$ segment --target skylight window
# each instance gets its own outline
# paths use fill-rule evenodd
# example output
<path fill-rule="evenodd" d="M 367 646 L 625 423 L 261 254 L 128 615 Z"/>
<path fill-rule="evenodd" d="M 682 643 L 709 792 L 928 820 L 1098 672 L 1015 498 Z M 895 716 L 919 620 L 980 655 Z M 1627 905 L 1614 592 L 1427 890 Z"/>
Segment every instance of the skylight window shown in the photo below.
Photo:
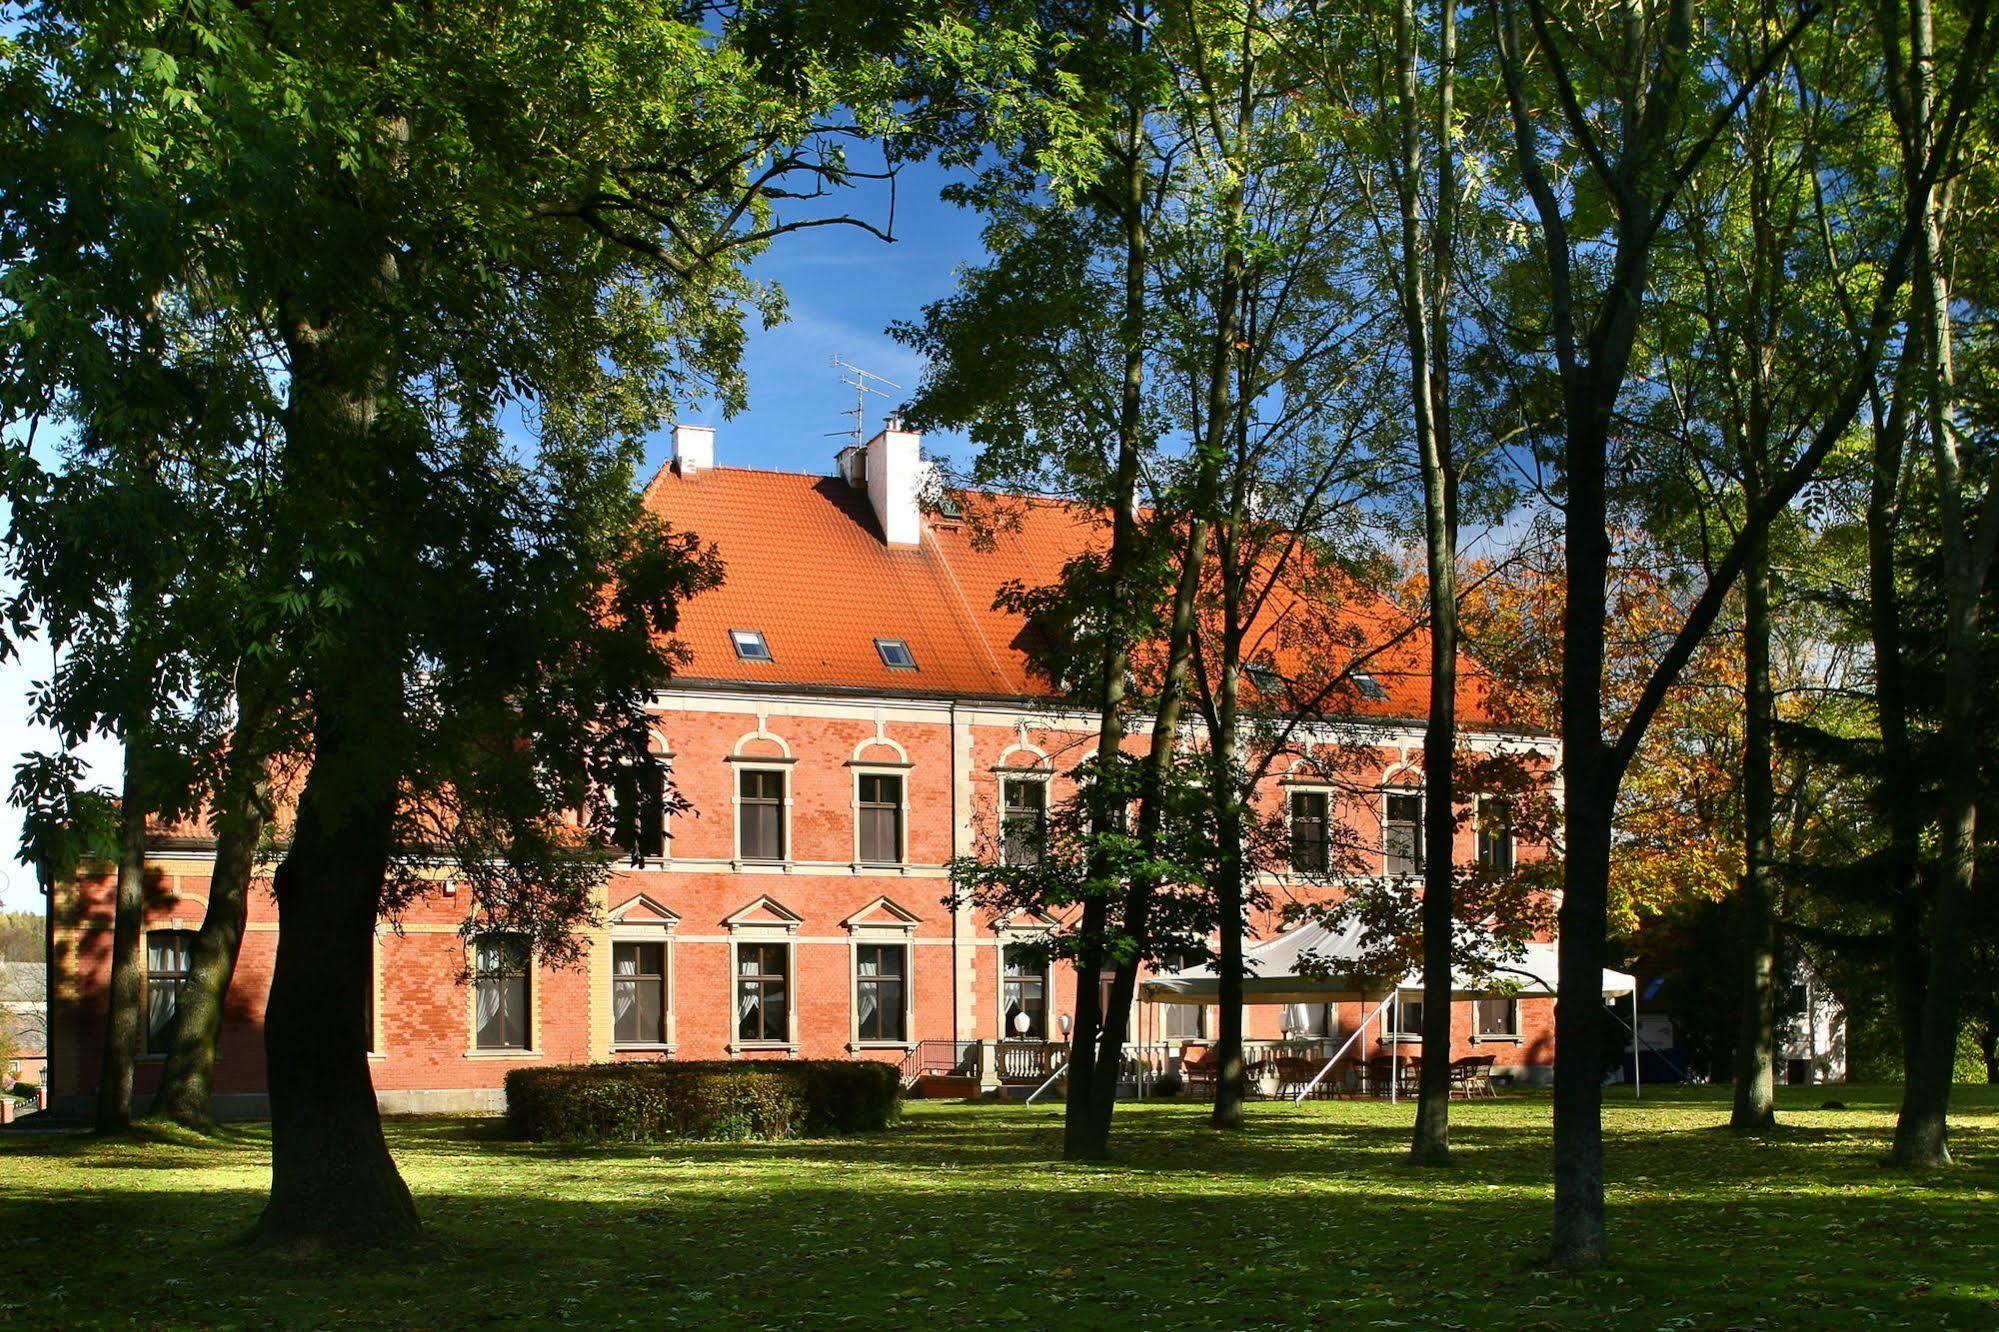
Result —
<path fill-rule="evenodd" d="M 1354 673 L 1351 678 L 1353 684 L 1364 698 L 1374 701 L 1386 701 L 1389 696 L 1387 690 L 1373 675 L 1365 673 Z"/>
<path fill-rule="evenodd" d="M 1246 667 L 1246 673 L 1257 690 L 1268 697 L 1281 694 L 1284 689 L 1284 680 L 1280 673 L 1269 663 L 1252 663 Z"/>
<path fill-rule="evenodd" d="M 762 631 L 746 629 L 733 629 L 728 632 L 731 642 L 739 659 L 746 662 L 771 663 L 774 659 Z"/>
<path fill-rule="evenodd" d="M 875 645 L 884 665 L 893 670 L 917 671 L 917 663 L 905 640 L 885 638 L 876 638 Z"/>

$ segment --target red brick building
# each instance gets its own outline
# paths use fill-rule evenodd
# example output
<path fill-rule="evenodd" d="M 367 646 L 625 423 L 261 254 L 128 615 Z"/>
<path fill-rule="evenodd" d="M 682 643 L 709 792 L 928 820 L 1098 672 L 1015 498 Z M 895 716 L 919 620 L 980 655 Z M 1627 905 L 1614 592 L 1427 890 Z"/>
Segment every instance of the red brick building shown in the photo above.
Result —
<path fill-rule="evenodd" d="M 1095 718 L 1059 708 L 1025 652 L 1030 626 L 993 605 L 1006 584 L 1043 585 L 1102 531 L 1088 513 L 1060 503 L 1009 500 L 1002 522 L 968 524 L 952 501 L 926 507 L 917 436 L 893 429 L 842 455 L 837 475 L 815 476 L 714 467 L 712 431 L 681 427 L 672 463 L 647 486 L 645 502 L 672 524 L 718 546 L 726 582 L 686 604 L 679 634 L 692 656 L 656 701 L 656 742 L 689 809 L 668 819 L 639 798 L 625 829 L 642 858 L 617 870 L 579 968 L 527 965 L 506 939 L 462 937 L 465 902 L 449 878 L 378 935 L 372 1021 L 374 1082 L 387 1111 L 495 1106 L 508 1068 L 615 1058 L 862 1057 L 915 1062 L 917 1044 L 1014 1038 L 1059 1040 L 1076 979 L 1044 970 L 1015 947 L 1049 922 L 990 918 L 946 903 L 951 857 L 1000 850 L 1010 829 L 1025 847 L 1095 743 Z M 1371 869 L 1407 869 L 1416 816 L 1427 647 L 1390 606 L 1358 597 L 1338 613 L 1390 648 L 1373 657 L 1337 722 L 1313 723 L 1267 785 L 1267 811 L 1283 818 L 1342 820 L 1372 852 Z M 53 901 L 52 1087 L 59 1101 L 92 1093 L 99 1059 L 113 902 L 108 876 L 94 873 L 59 889 Z M 203 838 L 161 837 L 155 845 L 146 920 L 148 1026 L 158 1045 L 204 904 L 213 848 Z M 276 947 L 276 905 L 256 890 L 216 1066 L 219 1112 L 255 1112 L 263 1094 L 262 1013 Z M 1481 1009 L 1459 1002 L 1452 1054 L 1495 1053 L 1499 1067 L 1532 1077 L 1552 1064 L 1552 1000 L 1526 997 Z M 1248 1010 L 1250 1036 L 1323 1039 L 1353 1031 L 1363 1010 L 1355 1004 Z M 1176 1047 L 1213 1031 L 1211 1010 L 1149 1012 L 1133 1031 Z M 1552 752 L 1550 742 L 1484 726 L 1477 697 L 1467 698 L 1468 745 Z M 1313 746 L 1364 754 L 1359 794 L 1351 759 L 1340 783 L 1313 780 Z M 1306 875 L 1271 875 L 1279 901 L 1338 891 Z M 1456 855 L 1514 854 L 1466 829 Z M 141 1066 L 141 1098 L 157 1069 Z"/>

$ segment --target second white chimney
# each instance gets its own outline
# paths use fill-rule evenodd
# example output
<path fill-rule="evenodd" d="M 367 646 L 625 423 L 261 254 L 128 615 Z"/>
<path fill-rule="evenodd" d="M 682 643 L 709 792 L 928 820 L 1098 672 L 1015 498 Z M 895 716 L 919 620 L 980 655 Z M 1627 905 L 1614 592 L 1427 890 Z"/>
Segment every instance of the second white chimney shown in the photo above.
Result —
<path fill-rule="evenodd" d="M 674 427 L 672 450 L 672 465 L 681 476 L 690 478 L 714 467 L 715 449 L 715 431 L 713 427 L 681 424 Z"/>
<path fill-rule="evenodd" d="M 921 509 L 926 492 L 934 487 L 934 465 L 921 458 L 921 434 L 901 429 L 899 420 L 890 417 L 883 430 L 866 445 L 866 483 L 869 497 L 888 545 L 910 547 L 920 544 L 922 525 Z"/>

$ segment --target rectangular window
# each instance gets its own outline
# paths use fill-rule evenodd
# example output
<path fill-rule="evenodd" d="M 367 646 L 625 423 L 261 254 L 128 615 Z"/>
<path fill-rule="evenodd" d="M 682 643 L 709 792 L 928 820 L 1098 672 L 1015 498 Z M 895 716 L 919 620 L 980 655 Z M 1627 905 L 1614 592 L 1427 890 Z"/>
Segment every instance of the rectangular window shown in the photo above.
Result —
<path fill-rule="evenodd" d="M 646 764 L 627 767 L 618 774 L 612 789 L 612 840 L 614 845 L 634 860 L 664 857 L 666 841 L 666 775 L 663 767 Z"/>
<path fill-rule="evenodd" d="M 1008 1039 L 1047 1039 L 1047 1026 L 1045 1005 L 1047 986 L 1046 965 L 1038 950 L 1017 944 L 1006 946 L 1004 954 L 1002 1002 L 1003 1023 L 1002 1036 Z"/>
<path fill-rule="evenodd" d="M 478 936 L 474 944 L 475 1048 L 498 1050 L 528 1050 L 530 1001 L 529 952 L 525 938 L 511 934 L 489 934 Z"/>
<path fill-rule="evenodd" d="M 1209 1037 L 1208 1009 L 1206 1005 L 1184 1004 L 1164 1004 L 1159 1007 L 1160 1037 L 1167 1040 L 1205 1039 Z M 1182 951 L 1167 953 L 1161 960 L 1161 970 L 1167 972 L 1180 972 L 1199 966 L 1204 959 L 1192 952 Z"/>
<path fill-rule="evenodd" d="M 612 1000 L 615 1044 L 622 1046 L 646 1046 L 667 1044 L 666 943 L 650 942 L 614 942 Z"/>
<path fill-rule="evenodd" d="M 1423 865 L 1423 807 L 1421 794 L 1416 792 L 1389 793 L 1385 800 L 1384 843 L 1386 872 L 1391 875 L 1412 875 L 1421 872 Z"/>
<path fill-rule="evenodd" d="M 1381 1018 L 1383 1034 L 1410 1039 L 1421 1039 L 1424 1014 L 1424 1003 L 1422 999 L 1406 992 L 1401 995 L 1399 1004 L 1391 1004 L 1383 1013 Z"/>
<path fill-rule="evenodd" d="M 865 774 L 859 776 L 858 843 L 858 858 L 862 863 L 895 864 L 902 862 L 903 780 L 899 775 Z"/>
<path fill-rule="evenodd" d="M 739 857 L 745 860 L 776 861 L 785 859 L 785 797 L 786 773 L 765 769 L 748 769 L 739 773 Z"/>
<path fill-rule="evenodd" d="M 1038 865 L 1045 853 L 1047 833 L 1047 784 L 1046 780 L 1014 778 L 1002 780 L 1002 859 L 1004 864 L 1018 866 Z"/>
<path fill-rule="evenodd" d="M 173 1042 L 180 994 L 189 977 L 195 932 L 181 930 L 149 931 L 146 937 L 146 1049 L 148 1053 L 167 1053 Z"/>
<path fill-rule="evenodd" d="M 1314 1039 L 1338 1036 L 1337 1009 L 1332 1003 L 1307 1003 L 1286 1004 L 1282 1018 L 1283 1026 L 1294 1039 Z"/>
<path fill-rule="evenodd" d="M 876 638 L 875 643 L 879 655 L 885 666 L 894 670 L 914 671 L 918 668 L 912 652 L 904 640 L 894 639 Z"/>
<path fill-rule="evenodd" d="M 1474 1013 L 1477 1033 L 1481 1038 L 1514 1037 L 1519 1035 L 1518 1012 L 1518 1000 L 1510 997 L 1477 998 Z"/>
<path fill-rule="evenodd" d="M 739 659 L 746 662 L 770 663 L 774 659 L 762 630 L 732 629 L 729 633 L 732 645 Z"/>
<path fill-rule="evenodd" d="M 783 1043 L 789 1040 L 789 998 L 788 994 L 789 946 L 783 943 L 745 943 L 736 945 L 737 971 L 737 1034 L 740 1041 L 752 1043 Z"/>
<path fill-rule="evenodd" d="M 1290 822 L 1290 864 L 1294 871 L 1304 873 L 1323 873 L 1329 868 L 1329 793 L 1321 791 L 1293 791 L 1289 798 Z"/>
<path fill-rule="evenodd" d="M 859 944 L 856 950 L 856 1005 L 858 1038 L 863 1041 L 901 1042 L 906 1040 L 906 986 L 908 949 L 905 945 Z"/>
<path fill-rule="evenodd" d="M 1477 848 L 1478 864 L 1508 874 L 1515 868 L 1515 846 L 1510 803 L 1502 799 L 1482 797 L 1478 803 L 1478 837 Z"/>

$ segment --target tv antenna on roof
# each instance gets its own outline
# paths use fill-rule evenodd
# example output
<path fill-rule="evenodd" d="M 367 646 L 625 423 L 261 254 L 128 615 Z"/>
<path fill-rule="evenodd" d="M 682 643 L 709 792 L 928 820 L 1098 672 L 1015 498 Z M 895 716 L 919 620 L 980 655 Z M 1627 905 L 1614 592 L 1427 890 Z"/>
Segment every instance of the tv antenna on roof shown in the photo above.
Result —
<path fill-rule="evenodd" d="M 887 398 L 889 393 L 873 385 L 880 384 L 890 389 L 901 389 L 900 385 L 880 375 L 860 367 L 836 355 L 830 359 L 834 368 L 848 372 L 839 381 L 856 391 L 855 406 L 843 415 L 851 415 L 853 423 L 848 429 L 828 433 L 828 437 L 845 437 L 857 448 L 866 442 L 865 423 L 865 406 L 867 396 L 871 394 Z"/>

